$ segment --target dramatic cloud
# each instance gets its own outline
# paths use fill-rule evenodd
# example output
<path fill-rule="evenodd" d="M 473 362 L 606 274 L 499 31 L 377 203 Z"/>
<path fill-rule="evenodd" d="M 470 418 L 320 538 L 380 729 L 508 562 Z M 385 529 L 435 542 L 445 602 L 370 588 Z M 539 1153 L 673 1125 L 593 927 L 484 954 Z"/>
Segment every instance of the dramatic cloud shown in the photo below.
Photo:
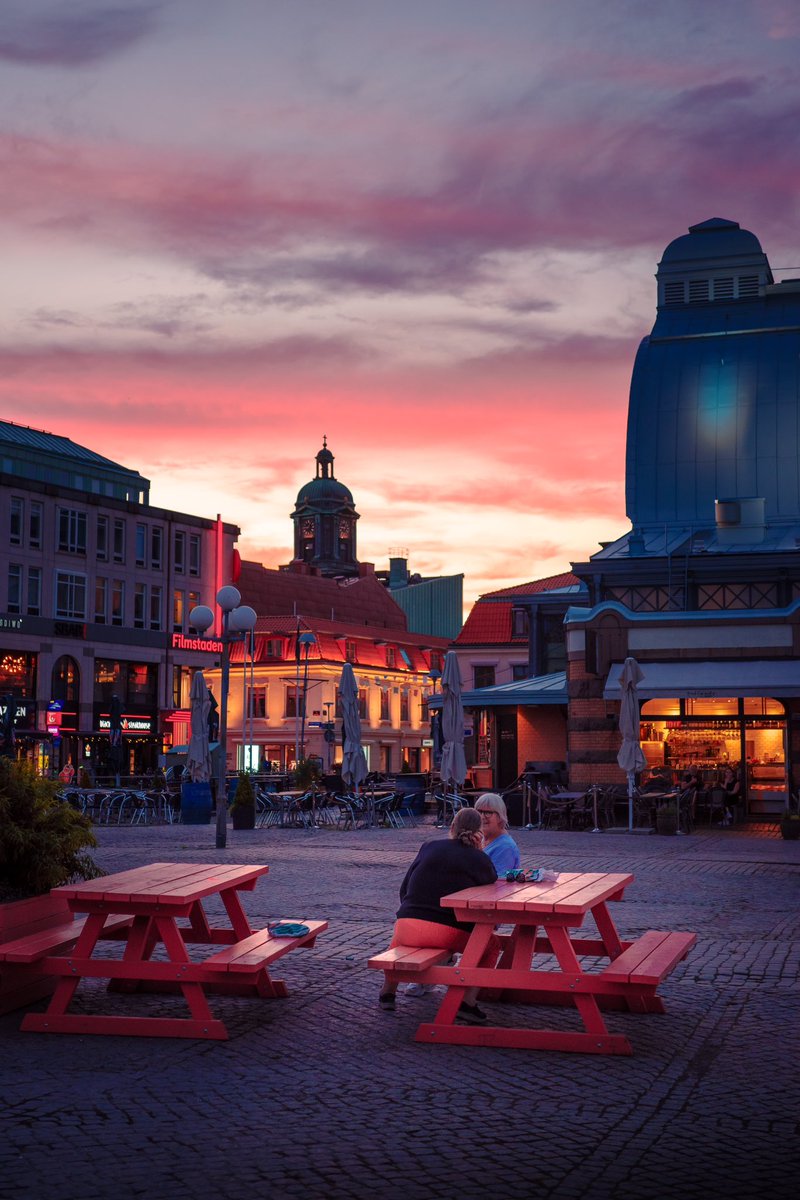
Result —
<path fill-rule="evenodd" d="M 77 68 L 120 54 L 154 31 L 156 16 L 163 5 L 159 3 L 139 3 L 135 5 L 107 5 L 83 4 L 72 0 L 67 12 L 63 4 L 49 6 L 48 10 L 38 15 L 32 13 L 26 4 L 5 8 L 0 29 L 0 58 L 16 64 Z"/>

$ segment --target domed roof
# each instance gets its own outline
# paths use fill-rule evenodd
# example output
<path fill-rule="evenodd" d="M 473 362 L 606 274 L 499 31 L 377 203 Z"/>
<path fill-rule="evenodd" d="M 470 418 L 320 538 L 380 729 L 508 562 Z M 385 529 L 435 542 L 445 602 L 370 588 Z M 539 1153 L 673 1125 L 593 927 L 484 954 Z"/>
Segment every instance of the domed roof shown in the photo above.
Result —
<path fill-rule="evenodd" d="M 328 448 L 326 436 L 323 436 L 323 448 L 316 454 L 317 473 L 315 478 L 304 485 L 299 491 L 296 503 L 297 507 L 307 504 L 333 503 L 338 506 L 353 506 L 353 497 L 348 488 L 334 477 L 333 468 L 334 456 Z"/>
<path fill-rule="evenodd" d="M 674 267 L 696 260 L 713 260 L 723 258 L 745 259 L 753 255 L 764 255 L 761 246 L 756 236 L 749 231 L 741 229 L 739 223 L 721 218 L 714 218 L 689 227 L 689 233 L 675 239 L 665 248 L 660 265 Z"/>
<path fill-rule="evenodd" d="M 317 503 L 323 500 L 352 505 L 354 501 L 350 490 L 342 483 L 331 476 L 329 477 L 318 477 L 305 484 L 298 493 L 296 504 L 299 506 L 304 503 Z"/>

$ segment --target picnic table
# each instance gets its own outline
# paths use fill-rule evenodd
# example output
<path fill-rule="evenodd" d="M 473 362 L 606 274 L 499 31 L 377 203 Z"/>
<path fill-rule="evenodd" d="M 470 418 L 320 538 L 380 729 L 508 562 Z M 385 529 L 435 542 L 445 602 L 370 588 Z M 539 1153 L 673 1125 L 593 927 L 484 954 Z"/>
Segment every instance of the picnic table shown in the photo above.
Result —
<path fill-rule="evenodd" d="M 268 965 L 296 947 L 309 947 L 327 927 L 327 921 L 298 919 L 309 931 L 293 937 L 278 937 L 267 928 L 253 931 L 243 908 L 239 893 L 252 890 L 269 868 L 265 865 L 235 865 L 159 863 L 53 889 L 52 895 L 63 897 L 73 913 L 87 913 L 73 946 L 42 958 L 42 972 L 59 977 L 46 1012 L 28 1014 L 21 1025 L 24 1031 L 183 1037 L 224 1040 L 228 1035 L 223 1021 L 213 1018 L 207 999 L 210 993 L 279 998 L 288 994 L 285 982 L 271 978 Z M 190 1017 L 90 1014 L 68 1011 L 82 978 L 108 978 L 110 991 L 133 992 L 151 990 L 180 992 L 189 1008 Z M 94 956 L 107 924 L 128 917 L 114 933 L 125 943 L 122 957 Z M 215 895 L 221 897 L 229 924 L 211 926 L 202 903 Z M 186 947 L 191 944 L 219 946 L 219 950 L 204 958 L 191 958 Z M 166 958 L 153 959 L 153 951 L 161 944 Z"/>
<path fill-rule="evenodd" d="M 554 883 L 519 883 L 499 882 L 443 896 L 440 904 L 453 908 L 459 921 L 475 923 L 458 965 L 447 965 L 449 951 L 396 946 L 371 959 L 369 965 L 387 971 L 398 980 L 444 985 L 448 988 L 433 1022 L 421 1023 L 414 1039 L 421 1042 L 576 1051 L 600 1054 L 632 1054 L 628 1037 L 608 1031 L 602 1012 L 608 1008 L 640 1013 L 664 1013 L 664 1004 L 655 989 L 697 941 L 694 933 L 649 931 L 634 941 L 622 941 L 607 905 L 622 899 L 634 876 L 627 874 L 566 872 Z M 531 1027 L 458 1026 L 455 1019 L 467 987 L 479 985 L 485 998 L 528 1005 L 574 1006 L 583 1025 L 582 1032 Z M 478 966 L 493 936 L 498 937 L 502 948 L 495 966 Z M 579 930 L 590 913 L 597 931 L 570 937 L 570 930 Z M 510 933 L 494 934 L 497 925 L 512 926 Z M 536 959 L 542 955 L 551 956 L 547 965 Z M 598 968 L 597 958 L 608 961 Z"/>

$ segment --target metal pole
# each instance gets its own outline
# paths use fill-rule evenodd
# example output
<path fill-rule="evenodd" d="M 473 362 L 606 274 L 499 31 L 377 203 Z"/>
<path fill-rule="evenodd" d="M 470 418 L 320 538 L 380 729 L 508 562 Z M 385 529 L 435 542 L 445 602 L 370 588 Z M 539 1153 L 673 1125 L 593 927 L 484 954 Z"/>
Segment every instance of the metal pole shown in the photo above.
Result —
<path fill-rule="evenodd" d="M 308 682 L 308 663 L 310 648 L 310 643 L 306 642 L 304 646 L 304 667 L 303 684 L 302 703 L 301 726 L 300 751 L 301 757 L 305 759 L 305 734 Z"/>
<path fill-rule="evenodd" d="M 243 638 L 243 658 L 242 662 L 243 678 L 242 701 L 242 757 L 241 770 L 247 770 L 249 766 L 249 758 L 247 748 L 247 723 L 246 719 L 247 705 L 247 653 L 248 631 L 245 631 Z"/>
<path fill-rule="evenodd" d="M 216 849 L 226 848 L 227 832 L 227 805 L 226 782 L 227 760 L 227 710 L 230 668 L 229 655 L 229 613 L 225 610 L 222 621 L 222 634 L 223 652 L 222 657 L 220 719 L 218 756 L 218 772 L 216 822 Z"/>
<path fill-rule="evenodd" d="M 298 624 L 296 638 L 297 638 L 295 651 L 296 655 L 296 674 L 295 707 L 296 711 L 295 718 L 295 765 L 299 761 L 300 753 L 300 710 L 299 706 L 300 700 L 300 633 Z"/>

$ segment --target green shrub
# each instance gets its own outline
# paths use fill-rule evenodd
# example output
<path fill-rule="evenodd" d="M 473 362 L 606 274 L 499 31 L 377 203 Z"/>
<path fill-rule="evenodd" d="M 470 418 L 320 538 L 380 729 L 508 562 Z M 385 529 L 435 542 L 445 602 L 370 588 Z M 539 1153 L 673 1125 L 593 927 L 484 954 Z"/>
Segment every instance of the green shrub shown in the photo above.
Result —
<path fill-rule="evenodd" d="M 317 783 L 321 777 L 321 765 L 318 759 L 314 758 L 300 758 L 297 763 L 294 770 L 294 777 L 295 783 L 298 788 L 306 789 L 311 787 Z"/>
<path fill-rule="evenodd" d="M 103 874 L 85 849 L 97 845 L 89 819 L 56 797 L 58 784 L 39 778 L 31 766 L 0 756 L 0 898 L 8 900 L 46 893 L 52 888 L 76 879 L 95 878 Z"/>
<path fill-rule="evenodd" d="M 232 801 L 230 806 L 231 810 L 235 808 L 254 808 L 255 804 L 255 795 L 249 774 L 242 772 L 238 772 L 238 784 Z"/>

